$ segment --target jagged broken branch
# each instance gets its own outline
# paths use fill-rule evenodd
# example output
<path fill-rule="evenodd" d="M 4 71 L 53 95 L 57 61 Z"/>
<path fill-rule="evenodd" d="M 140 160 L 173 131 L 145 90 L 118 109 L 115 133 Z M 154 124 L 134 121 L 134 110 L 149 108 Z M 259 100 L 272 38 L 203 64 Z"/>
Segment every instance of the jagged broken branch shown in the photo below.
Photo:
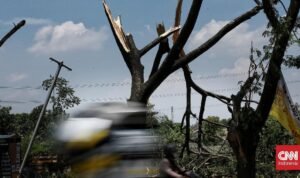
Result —
<path fill-rule="evenodd" d="M 24 20 L 22 20 L 10 30 L 0 41 L 0 47 L 2 47 L 2 46 L 7 40 L 8 39 L 22 27 L 26 24 L 26 21 Z"/>

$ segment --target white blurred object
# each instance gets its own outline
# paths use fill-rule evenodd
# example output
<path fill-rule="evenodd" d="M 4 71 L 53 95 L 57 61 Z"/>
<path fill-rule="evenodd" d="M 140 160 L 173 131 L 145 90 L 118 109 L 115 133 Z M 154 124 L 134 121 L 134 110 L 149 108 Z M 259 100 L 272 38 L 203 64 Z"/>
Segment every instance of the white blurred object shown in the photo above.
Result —
<path fill-rule="evenodd" d="M 112 124 L 111 120 L 102 119 L 98 118 L 71 118 L 61 123 L 57 131 L 57 139 L 63 142 L 65 142 L 75 140 L 87 140 L 96 133 L 105 130 L 109 130 Z"/>

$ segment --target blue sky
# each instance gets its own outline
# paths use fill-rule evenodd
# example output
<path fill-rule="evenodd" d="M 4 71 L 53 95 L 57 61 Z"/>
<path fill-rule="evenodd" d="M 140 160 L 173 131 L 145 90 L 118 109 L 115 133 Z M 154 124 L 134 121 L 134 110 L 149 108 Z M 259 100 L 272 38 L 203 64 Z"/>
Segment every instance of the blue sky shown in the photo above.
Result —
<path fill-rule="evenodd" d="M 129 96 L 129 82 L 130 76 L 110 31 L 100 0 L 91 0 L 87 1 L 77 0 L 28 0 L 24 1 L 12 0 L 6 1 L 2 0 L 0 10 L 0 37 L 12 28 L 12 24 L 17 22 L 21 19 L 26 19 L 28 23 L 0 48 L 0 80 L 1 86 L 17 87 L 28 86 L 33 87 L 40 86 L 43 80 L 54 74 L 57 66 L 47 59 L 51 57 L 62 60 L 74 70 L 72 72 L 62 71 L 61 76 L 70 81 L 70 85 L 74 87 L 78 96 L 83 99 L 83 103 L 102 101 L 112 101 L 116 99 L 123 101 Z M 260 47 L 267 41 L 260 36 L 266 25 L 266 20 L 263 12 L 245 23 L 229 34 L 217 45 L 191 64 L 193 75 L 203 88 L 213 90 L 229 96 L 236 91 L 231 88 L 236 88 L 239 80 L 245 79 L 246 75 L 234 75 L 247 71 L 250 42 L 254 42 L 255 46 Z M 155 29 L 156 23 L 163 22 L 167 28 L 173 25 L 174 13 L 177 0 L 107 0 L 114 16 L 121 15 L 124 28 L 127 33 L 132 33 L 138 47 L 142 47 L 156 37 Z M 253 7 L 253 1 L 228 0 L 210 0 L 203 3 L 197 24 L 185 50 L 188 51 L 199 45 L 212 35 L 228 21 Z M 171 106 L 175 108 L 175 119 L 178 121 L 182 114 L 186 99 L 182 95 L 185 91 L 182 73 L 178 71 L 173 75 L 169 77 L 169 82 L 165 82 L 154 94 L 150 101 L 155 105 L 157 110 L 169 115 Z M 14 112 L 30 112 L 37 104 L 32 100 L 44 103 L 46 92 L 35 89 L 0 89 L 1 106 L 12 106 Z M 209 100 L 206 115 L 218 115 L 222 117 L 230 117 L 224 106 L 213 100 Z M 150 69 L 156 49 L 153 49 L 143 60 L 147 73 Z M 299 77 L 299 72 L 295 70 L 285 70 L 286 81 L 296 81 Z M 288 83 L 292 97 L 298 95 L 299 82 Z M 183 21 L 190 5 L 191 1 L 184 1 L 183 14 Z M 195 108 L 199 106 L 200 101 L 198 95 L 193 95 L 193 104 Z M 25 103 L 15 103 L 10 101 L 21 101 Z M 299 102 L 299 97 L 294 97 L 295 101 Z"/>

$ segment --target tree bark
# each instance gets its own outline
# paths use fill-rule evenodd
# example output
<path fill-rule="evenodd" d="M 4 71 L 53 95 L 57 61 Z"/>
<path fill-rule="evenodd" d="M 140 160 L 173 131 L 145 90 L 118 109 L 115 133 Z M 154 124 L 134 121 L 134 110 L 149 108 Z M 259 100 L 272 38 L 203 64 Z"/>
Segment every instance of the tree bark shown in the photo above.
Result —
<path fill-rule="evenodd" d="M 273 12 L 269 12 L 268 4 L 266 0 L 264 2 L 264 9 L 269 20 L 270 20 L 275 32 L 275 41 L 266 77 L 264 88 L 256 110 L 249 107 L 241 107 L 241 101 L 245 96 L 252 84 L 255 76 L 248 78 L 247 80 L 239 92 L 234 96 L 232 96 L 233 108 L 232 116 L 233 120 L 231 123 L 227 138 L 233 150 L 237 160 L 237 174 L 239 178 L 255 178 L 256 168 L 256 164 L 255 160 L 256 156 L 256 150 L 259 140 L 259 135 L 268 117 L 275 95 L 278 82 L 280 78 L 280 74 L 281 66 L 285 52 L 287 48 L 289 39 L 299 12 L 300 4 L 299 0 L 292 0 L 287 15 L 282 23 L 279 22 Z M 283 29 L 278 29 L 276 28 L 283 27 Z"/>
<path fill-rule="evenodd" d="M 248 130 L 243 131 L 239 129 L 237 130 L 234 129 L 228 132 L 228 140 L 233 150 L 236 157 L 237 163 L 237 176 L 241 178 L 253 178 L 255 177 L 256 169 L 256 165 L 255 161 L 256 155 L 256 149 L 258 144 L 259 138 L 259 133 L 257 132 L 254 133 Z"/>
<path fill-rule="evenodd" d="M 21 21 L 10 30 L 0 41 L 0 46 L 1 48 L 3 44 L 15 33 L 22 27 L 25 25 L 26 21 L 24 20 Z"/>

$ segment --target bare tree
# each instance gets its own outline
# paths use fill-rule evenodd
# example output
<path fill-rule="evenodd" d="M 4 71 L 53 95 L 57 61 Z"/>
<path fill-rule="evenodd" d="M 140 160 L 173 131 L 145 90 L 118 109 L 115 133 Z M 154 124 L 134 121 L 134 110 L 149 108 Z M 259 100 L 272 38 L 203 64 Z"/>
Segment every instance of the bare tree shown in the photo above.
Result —
<path fill-rule="evenodd" d="M 126 35 L 122 27 L 121 22 L 119 17 L 114 20 L 107 4 L 103 0 L 103 5 L 116 41 L 125 62 L 130 72 L 132 79 L 131 94 L 129 100 L 141 102 L 146 104 L 150 96 L 165 79 L 175 71 L 181 68 L 183 69 L 186 82 L 187 94 L 186 102 L 187 100 L 186 110 L 182 120 L 182 124 L 186 121 L 185 141 L 182 152 L 186 149 L 188 153 L 192 152 L 189 147 L 190 138 L 189 134 L 190 122 L 190 117 L 197 117 L 199 121 L 198 130 L 198 153 L 206 149 L 202 146 L 201 137 L 201 125 L 204 120 L 203 115 L 205 108 L 206 98 L 212 96 L 228 106 L 228 110 L 233 114 L 229 126 L 220 126 L 228 128 L 228 134 L 227 139 L 232 148 L 237 160 L 237 169 L 238 177 L 248 178 L 255 177 L 255 162 L 256 150 L 259 139 L 259 135 L 266 121 L 274 99 L 277 85 L 280 75 L 280 69 L 290 36 L 293 30 L 299 11 L 300 4 L 299 0 L 291 0 L 287 13 L 285 17 L 278 17 L 274 4 L 277 1 L 263 0 L 262 2 L 255 0 L 257 6 L 232 20 L 222 28 L 213 36 L 201 45 L 186 54 L 183 49 L 192 32 L 202 5 L 202 0 L 193 0 L 186 19 L 182 28 L 179 28 L 182 0 L 178 0 L 175 23 L 174 27 L 167 31 L 162 23 L 157 26 L 157 30 L 159 37 L 141 49 L 137 48 L 131 34 Z M 267 69 L 265 82 L 262 94 L 256 109 L 252 108 L 249 102 L 253 102 L 247 96 L 251 92 L 251 88 L 261 77 L 256 72 L 252 72 L 242 86 L 238 93 L 229 97 L 216 94 L 205 90 L 198 86 L 192 79 L 190 70 L 188 64 L 207 51 L 213 46 L 229 32 L 240 24 L 254 16 L 263 9 L 273 28 L 275 33 L 274 37 L 275 41 Z M 159 45 L 157 53 L 154 60 L 151 72 L 147 80 L 144 79 L 144 68 L 141 59 L 144 55 L 156 45 Z M 191 112 L 191 90 L 192 88 L 202 96 L 200 111 L 198 117 Z M 168 36 L 173 35 L 173 44 L 171 47 L 168 41 Z M 243 101 L 247 103 L 242 107 Z M 165 58 L 162 57 L 166 54 Z"/>
<path fill-rule="evenodd" d="M 228 23 L 213 36 L 201 45 L 187 53 L 186 55 L 182 56 L 180 54 L 184 47 L 193 30 L 201 8 L 202 0 L 193 0 L 191 6 L 184 24 L 181 29 L 179 26 L 171 28 L 167 31 L 164 31 L 164 25 L 160 23 L 157 27 L 157 31 L 159 31 L 159 37 L 140 49 L 137 48 L 131 34 L 125 34 L 122 26 L 120 17 L 114 20 L 111 12 L 105 1 L 103 1 L 103 5 L 111 28 L 120 51 L 127 66 L 130 72 L 132 82 L 130 100 L 146 103 L 151 95 L 164 80 L 173 72 L 183 67 L 190 62 L 194 60 L 212 47 L 223 37 L 229 32 L 240 24 L 254 16 L 262 9 L 262 6 L 258 5 Z M 142 63 L 141 58 L 156 45 L 160 45 L 155 57 L 149 78 L 146 81 L 144 75 L 144 66 Z M 172 46 L 169 47 L 167 37 L 178 30 L 180 29 L 177 39 Z M 164 59 L 162 56 L 166 54 Z"/>

